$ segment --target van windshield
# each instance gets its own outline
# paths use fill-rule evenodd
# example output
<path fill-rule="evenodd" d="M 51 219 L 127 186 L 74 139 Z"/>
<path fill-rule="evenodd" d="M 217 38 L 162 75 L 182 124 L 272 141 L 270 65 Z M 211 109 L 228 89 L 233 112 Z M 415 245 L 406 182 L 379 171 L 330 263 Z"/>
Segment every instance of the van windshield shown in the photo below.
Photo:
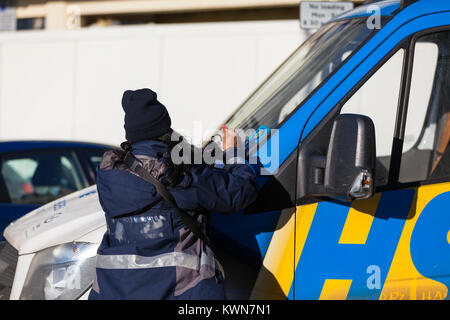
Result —
<path fill-rule="evenodd" d="M 226 122 L 227 127 L 238 129 L 256 129 L 261 126 L 273 129 L 277 128 L 290 113 L 296 109 L 310 93 L 314 91 L 326 78 L 342 65 L 345 59 L 355 51 L 366 40 L 373 35 L 376 30 L 368 28 L 367 19 L 351 19 L 331 23 L 324 26 L 308 39 L 260 86 Z"/>

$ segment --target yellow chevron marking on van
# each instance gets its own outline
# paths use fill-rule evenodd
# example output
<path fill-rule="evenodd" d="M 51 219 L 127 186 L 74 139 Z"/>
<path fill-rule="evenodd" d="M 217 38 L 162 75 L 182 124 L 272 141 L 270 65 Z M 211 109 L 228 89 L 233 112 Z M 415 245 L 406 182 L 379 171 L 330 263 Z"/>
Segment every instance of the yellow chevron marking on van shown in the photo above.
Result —
<path fill-rule="evenodd" d="M 327 279 L 324 284 L 319 300 L 346 300 L 349 290 L 351 286 L 352 280 L 342 279 Z"/>
<path fill-rule="evenodd" d="M 295 269 L 305 242 L 317 207 L 317 203 L 315 204 L 297 207 L 297 213 L 294 215 L 294 208 L 283 210 L 281 214 L 275 231 L 273 235 L 263 262 L 263 268 L 261 268 L 251 295 L 250 299 L 285 299 L 288 295 L 293 282 Z M 295 232 L 297 229 L 297 239 L 295 239 Z M 293 268 L 293 262 L 295 262 L 295 268 Z"/>
<path fill-rule="evenodd" d="M 306 241 L 318 204 L 319 203 L 307 205 L 297 207 L 296 222 L 296 228 L 295 251 L 295 266 L 294 270 L 297 270 L 298 263 Z"/>
<path fill-rule="evenodd" d="M 349 211 L 339 242 L 339 244 L 365 244 L 372 225 L 376 210 L 381 196 L 380 192 L 370 199 L 363 201 L 354 201 Z"/>
<path fill-rule="evenodd" d="M 263 266 L 259 273 L 250 298 L 253 299 L 286 299 L 293 281 L 294 243 L 295 229 L 294 231 L 295 216 L 294 212 L 296 208 L 290 208 L 282 211 L 263 262 Z"/>

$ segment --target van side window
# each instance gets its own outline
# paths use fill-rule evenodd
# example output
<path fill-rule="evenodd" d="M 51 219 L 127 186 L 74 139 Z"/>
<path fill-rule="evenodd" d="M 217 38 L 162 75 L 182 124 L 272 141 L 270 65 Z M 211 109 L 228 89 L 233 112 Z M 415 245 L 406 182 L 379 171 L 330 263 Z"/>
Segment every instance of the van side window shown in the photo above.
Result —
<path fill-rule="evenodd" d="M 445 178 L 450 178 L 450 149 L 449 145 L 450 135 L 450 31 L 443 31 L 419 37 L 414 45 L 414 55 L 411 84 L 401 163 L 399 181 L 403 183 L 438 179 Z"/>
<path fill-rule="evenodd" d="M 400 49 L 378 70 L 365 83 L 345 104 L 341 110 L 341 114 L 346 113 L 360 114 L 370 117 L 375 124 L 376 142 L 377 163 L 376 172 L 376 185 L 381 186 L 387 184 L 396 118 L 402 78 L 403 62 L 405 51 L 404 49 Z"/>

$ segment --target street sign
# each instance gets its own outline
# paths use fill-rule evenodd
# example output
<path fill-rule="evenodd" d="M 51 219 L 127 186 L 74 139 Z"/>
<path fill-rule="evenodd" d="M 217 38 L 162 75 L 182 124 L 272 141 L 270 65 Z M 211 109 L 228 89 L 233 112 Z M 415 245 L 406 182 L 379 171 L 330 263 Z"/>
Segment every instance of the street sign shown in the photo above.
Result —
<path fill-rule="evenodd" d="M 351 2 L 346 2 L 306 1 L 302 1 L 300 7 L 300 20 L 301 28 L 306 29 L 317 29 L 330 20 L 339 15 L 345 12 L 354 8 L 354 4 Z"/>

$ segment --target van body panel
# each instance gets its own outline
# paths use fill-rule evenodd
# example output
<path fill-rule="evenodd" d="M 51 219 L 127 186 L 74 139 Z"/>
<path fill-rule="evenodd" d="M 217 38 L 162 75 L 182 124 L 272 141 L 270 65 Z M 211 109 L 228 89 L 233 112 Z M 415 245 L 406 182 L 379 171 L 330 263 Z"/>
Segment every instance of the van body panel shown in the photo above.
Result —
<path fill-rule="evenodd" d="M 450 228 L 450 216 L 446 214 L 450 205 L 450 182 L 416 188 L 390 191 L 376 194 L 372 199 L 356 201 L 351 204 L 326 202 L 298 207 L 297 218 L 296 243 L 300 246 L 295 255 L 296 267 L 294 285 L 289 289 L 295 292 L 295 299 L 407 299 L 440 300 L 447 297 L 450 280 L 450 249 L 447 234 Z"/>

